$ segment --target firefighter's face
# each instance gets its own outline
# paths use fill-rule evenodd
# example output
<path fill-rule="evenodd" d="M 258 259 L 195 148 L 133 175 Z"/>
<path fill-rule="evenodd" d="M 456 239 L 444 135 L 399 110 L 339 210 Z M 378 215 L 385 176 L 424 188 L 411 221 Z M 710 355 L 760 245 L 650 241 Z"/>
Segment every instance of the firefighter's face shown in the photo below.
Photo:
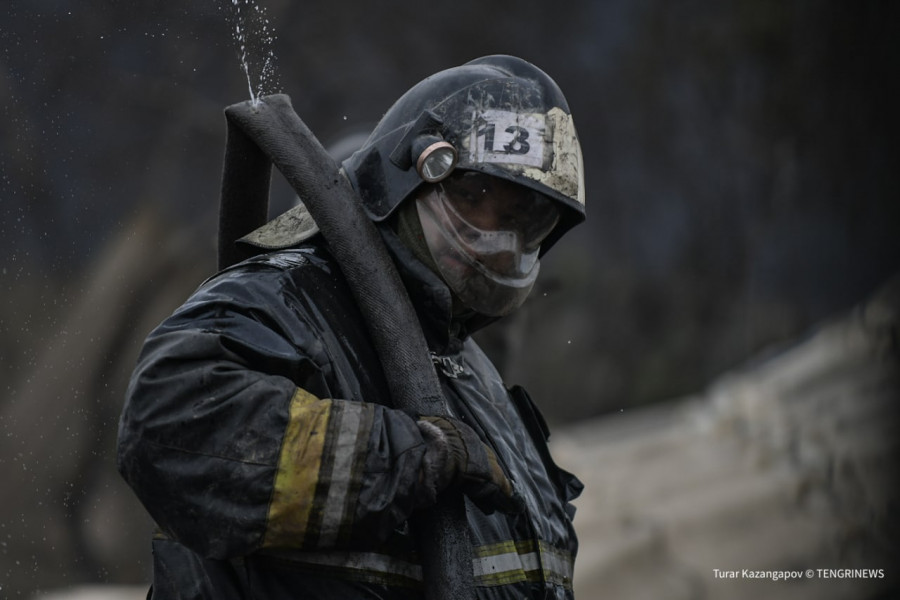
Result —
<path fill-rule="evenodd" d="M 559 217 L 558 210 L 551 200 L 536 192 L 505 180 L 471 172 L 460 172 L 439 183 L 426 188 L 417 201 L 418 213 L 429 250 L 445 282 L 467 306 L 487 316 L 503 316 L 521 305 L 533 286 L 539 270 L 538 255 L 541 243 L 555 226 Z"/>

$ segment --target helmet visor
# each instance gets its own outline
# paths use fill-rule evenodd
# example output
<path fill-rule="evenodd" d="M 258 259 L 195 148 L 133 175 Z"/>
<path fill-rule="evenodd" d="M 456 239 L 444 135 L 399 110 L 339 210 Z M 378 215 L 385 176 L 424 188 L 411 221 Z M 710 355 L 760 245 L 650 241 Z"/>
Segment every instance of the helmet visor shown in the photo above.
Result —
<path fill-rule="evenodd" d="M 460 173 L 432 187 L 416 204 L 428 248 L 444 280 L 464 304 L 486 316 L 504 316 L 523 303 L 532 288 L 538 274 L 540 242 L 555 228 L 560 212 L 551 200 L 538 193 L 523 187 L 473 173 Z"/>

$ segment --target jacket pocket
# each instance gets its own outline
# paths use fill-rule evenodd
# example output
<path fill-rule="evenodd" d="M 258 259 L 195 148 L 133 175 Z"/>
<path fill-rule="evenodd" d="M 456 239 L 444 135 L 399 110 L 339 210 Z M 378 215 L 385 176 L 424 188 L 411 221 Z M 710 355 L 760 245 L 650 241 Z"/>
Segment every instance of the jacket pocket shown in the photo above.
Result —
<path fill-rule="evenodd" d="M 549 428 L 541 412 L 525 389 L 520 386 L 514 386 L 509 389 L 509 393 L 532 439 L 540 454 L 546 469 L 551 479 L 556 485 L 566 506 L 566 511 L 570 519 L 574 517 L 575 507 L 569 503 L 581 495 L 584 485 L 575 475 L 561 468 L 554 462 L 547 443 L 550 436 Z"/>

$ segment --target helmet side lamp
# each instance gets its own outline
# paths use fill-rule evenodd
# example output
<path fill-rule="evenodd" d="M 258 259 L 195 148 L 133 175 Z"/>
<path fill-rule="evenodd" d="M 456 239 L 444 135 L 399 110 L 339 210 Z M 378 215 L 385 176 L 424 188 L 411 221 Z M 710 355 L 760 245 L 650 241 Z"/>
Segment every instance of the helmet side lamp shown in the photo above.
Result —
<path fill-rule="evenodd" d="M 430 183 L 436 183 L 446 178 L 454 169 L 458 162 L 458 152 L 452 144 L 436 136 L 430 135 L 417 137 L 412 146 L 412 156 L 416 157 L 416 170 L 423 181 Z"/>
<path fill-rule="evenodd" d="M 425 182 L 434 183 L 446 178 L 456 166 L 458 161 L 458 153 L 456 148 L 439 134 L 443 129 L 442 120 L 430 110 L 425 110 L 408 126 L 405 133 L 390 153 L 390 161 L 401 170 L 406 171 L 414 166 L 419 177 Z"/>

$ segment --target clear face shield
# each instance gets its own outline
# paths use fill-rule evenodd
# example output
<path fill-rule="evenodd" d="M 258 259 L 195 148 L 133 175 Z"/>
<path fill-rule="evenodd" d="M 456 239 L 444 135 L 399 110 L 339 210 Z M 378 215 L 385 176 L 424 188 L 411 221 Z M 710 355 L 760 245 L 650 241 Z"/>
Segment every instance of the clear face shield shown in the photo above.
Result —
<path fill-rule="evenodd" d="M 417 210 L 428 248 L 445 282 L 465 305 L 483 315 L 497 317 L 507 315 L 520 306 L 531 291 L 539 271 L 538 255 L 541 243 L 559 221 L 559 212 L 552 200 L 537 192 L 501 179 L 470 172 L 457 173 L 432 187 L 417 200 Z"/>

